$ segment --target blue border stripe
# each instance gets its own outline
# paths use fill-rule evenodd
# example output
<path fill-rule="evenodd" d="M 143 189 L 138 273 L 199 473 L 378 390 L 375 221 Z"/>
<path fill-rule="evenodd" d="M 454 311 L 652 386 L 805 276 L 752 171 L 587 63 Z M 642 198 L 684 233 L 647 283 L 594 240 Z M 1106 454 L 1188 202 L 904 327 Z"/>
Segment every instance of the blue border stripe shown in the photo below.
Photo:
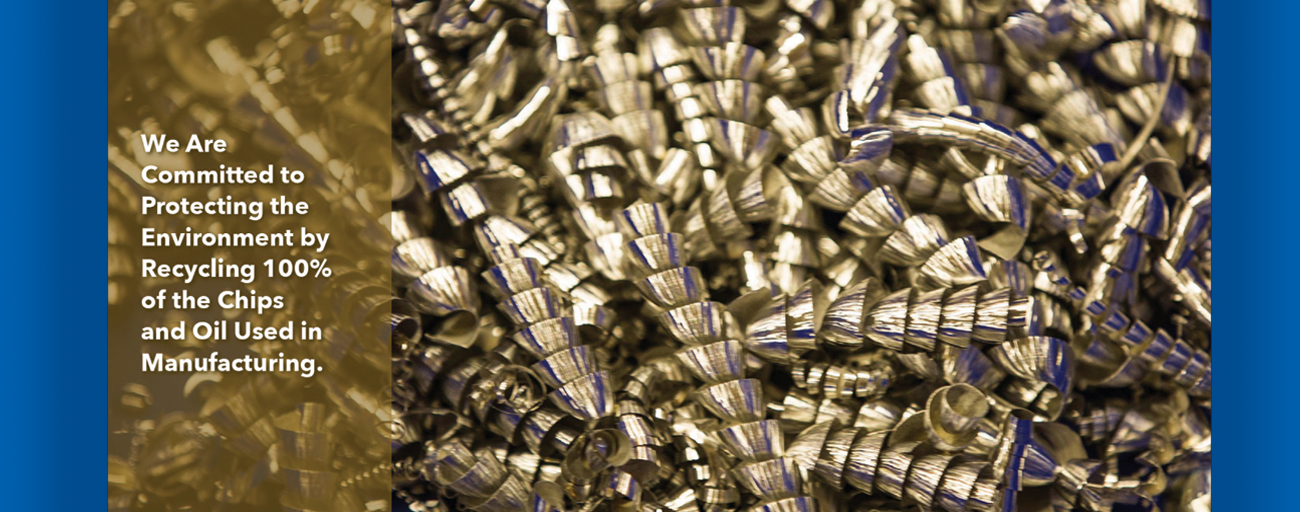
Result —
<path fill-rule="evenodd" d="M 3 273 L 0 307 L 5 321 L 0 388 L 6 398 L 0 434 L 6 452 L 0 509 L 102 510 L 106 503 L 106 320 L 106 198 L 105 177 L 106 75 L 106 12 L 104 4 L 53 2 L 14 2 L 5 5 L 6 29 L 0 32 L 5 74 L 0 86 L 6 99 L 2 136 L 4 193 L 0 211 L 4 233 L 0 261 Z"/>
<path fill-rule="evenodd" d="M 1296 239 L 1300 218 L 1300 179 L 1295 155 L 1300 146 L 1297 130 L 1297 54 L 1295 48 L 1300 3 L 1290 0 L 1223 3 L 1213 26 L 1217 33 L 1213 41 L 1216 70 L 1214 143 L 1219 167 L 1215 186 L 1218 202 L 1215 218 L 1217 319 L 1214 357 L 1218 378 L 1215 383 L 1215 488 L 1221 510 L 1289 509 L 1289 495 L 1295 489 L 1294 464 L 1300 457 L 1300 446 L 1290 439 L 1299 418 L 1295 389 L 1300 372 L 1300 341 L 1285 323 L 1300 316 L 1296 297 L 1300 287 L 1300 239 Z"/>
<path fill-rule="evenodd" d="M 7 97 L 3 137 L 6 195 L 0 206 L 7 242 L 0 254 L 6 339 L 0 383 L 8 399 L 2 433 L 6 448 L 4 509 L 28 507 L 97 510 L 104 505 L 106 348 L 104 296 L 105 234 L 104 145 L 106 73 L 106 15 L 98 8 L 55 2 L 21 2 L 6 6 L 11 25 L 2 32 L 6 76 L 0 83 Z M 1300 207 L 1300 172 L 1295 171 L 1297 74 L 1294 38 L 1299 29 L 1300 3 L 1284 0 L 1224 3 L 1215 21 L 1214 53 L 1217 58 L 1216 116 L 1218 163 L 1218 299 L 1216 404 L 1218 496 L 1224 510 L 1264 509 L 1283 504 L 1293 484 L 1289 468 L 1300 456 L 1300 446 L 1286 440 L 1297 419 L 1293 387 L 1300 372 L 1300 343 L 1283 323 L 1300 315 L 1294 296 L 1300 285 L 1295 258 Z"/>

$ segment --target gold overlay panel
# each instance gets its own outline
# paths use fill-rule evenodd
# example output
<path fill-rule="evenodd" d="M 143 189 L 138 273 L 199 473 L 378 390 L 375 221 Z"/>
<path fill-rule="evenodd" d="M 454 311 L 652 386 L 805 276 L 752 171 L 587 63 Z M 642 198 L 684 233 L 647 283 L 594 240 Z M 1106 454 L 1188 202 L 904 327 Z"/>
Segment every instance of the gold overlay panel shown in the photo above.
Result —
<path fill-rule="evenodd" d="M 109 6 L 108 146 L 109 510 L 387 510 L 391 484 L 391 339 L 392 319 L 390 236 L 382 223 L 391 207 L 391 6 L 386 0 L 110 0 Z M 200 242 L 189 246 L 147 247 L 157 236 L 287 234 L 286 246 L 214 246 Z M 233 167 L 276 175 L 273 183 L 163 183 L 163 171 L 219 171 Z M 262 213 L 207 211 L 169 214 L 156 205 L 261 203 Z M 217 277 L 161 275 L 159 267 L 198 268 L 216 262 Z M 306 214 L 273 215 L 271 201 L 307 204 Z M 144 142 L 164 135 L 179 142 L 178 151 L 151 151 Z M 259 371 L 237 371 L 214 361 L 260 361 Z M 243 339 L 250 329 L 275 328 L 275 339 Z M 176 304 L 176 294 L 208 298 L 207 306 Z M 325 245 L 304 246 L 303 233 L 330 235 Z M 280 172 L 301 171 L 301 183 L 285 183 Z M 147 372 L 150 356 L 161 365 Z M 187 148 L 195 136 L 200 148 Z"/>

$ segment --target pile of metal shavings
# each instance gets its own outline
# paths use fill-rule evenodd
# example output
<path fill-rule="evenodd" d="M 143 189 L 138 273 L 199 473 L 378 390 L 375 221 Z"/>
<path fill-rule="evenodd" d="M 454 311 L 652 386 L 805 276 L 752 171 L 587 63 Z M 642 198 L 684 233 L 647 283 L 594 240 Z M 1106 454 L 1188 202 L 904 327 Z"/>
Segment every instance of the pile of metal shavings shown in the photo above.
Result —
<path fill-rule="evenodd" d="M 412 307 L 393 319 L 393 491 L 411 510 L 570 511 L 1057 510 L 1210 510 L 1210 0 L 597 0 L 393 0 L 394 186 L 400 192 L 390 219 L 396 302 Z"/>
<path fill-rule="evenodd" d="M 107 510 L 113 512 L 228 511 L 370 511 L 386 505 L 391 494 L 388 440 L 374 428 L 387 420 L 389 305 L 400 314 L 410 305 L 392 298 L 386 258 L 390 243 L 379 218 L 387 209 L 387 168 L 365 164 L 388 159 L 389 40 L 384 25 L 387 3 L 376 0 L 174 2 L 170 0 L 110 0 L 107 47 L 114 71 L 109 74 L 108 107 L 109 258 L 108 287 L 110 325 Z M 141 227 L 164 232 L 274 232 L 298 228 L 299 219 L 271 216 L 256 222 L 241 216 L 140 215 L 144 196 L 167 200 L 227 197 L 243 199 L 309 201 L 311 220 L 335 236 L 327 255 L 334 273 L 331 279 L 270 279 L 259 272 L 255 285 L 232 280 L 193 284 L 140 275 Z M 151 185 L 141 179 L 141 168 L 151 164 L 163 169 L 217 169 L 219 165 L 280 166 L 303 171 L 310 179 L 303 185 L 253 191 L 228 185 Z M 214 319 L 273 326 L 300 319 L 326 328 L 325 340 L 217 341 L 190 336 L 166 341 L 140 341 L 140 324 L 171 327 Z M 202 358 L 219 351 L 223 357 L 312 358 L 326 368 L 307 379 L 298 372 L 254 373 L 138 373 L 141 351 L 179 359 Z M 260 315 L 255 309 L 168 310 L 163 318 L 140 309 L 140 297 L 184 289 L 214 297 L 223 290 L 284 296 L 286 307 Z M 226 140 L 230 153 L 145 153 L 139 142 L 141 133 Z M 249 248 L 230 252 L 218 250 L 211 257 L 244 263 L 308 255 L 279 248 Z M 394 328 L 418 331 L 409 321 Z"/>

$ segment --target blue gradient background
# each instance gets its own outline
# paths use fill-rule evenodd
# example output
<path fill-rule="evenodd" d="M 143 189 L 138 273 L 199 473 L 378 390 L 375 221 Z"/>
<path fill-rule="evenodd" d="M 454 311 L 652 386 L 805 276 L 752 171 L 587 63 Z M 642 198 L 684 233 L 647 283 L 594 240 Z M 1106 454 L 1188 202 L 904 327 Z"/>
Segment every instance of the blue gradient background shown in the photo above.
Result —
<path fill-rule="evenodd" d="M 0 478 L 0 509 L 98 510 L 105 505 L 106 404 L 105 269 L 106 192 L 103 184 L 106 72 L 106 17 L 104 4 L 85 2 L 26 2 L 6 4 L 7 27 L 1 32 L 5 75 L 0 84 L 6 95 L 3 131 L 5 197 L 0 203 L 6 242 L 0 256 L 5 347 L 0 360 L 0 388 L 6 397 L 0 431 L 5 461 Z M 1217 229 L 1218 335 L 1214 355 L 1218 373 L 1215 410 L 1217 490 L 1220 510 L 1286 509 L 1300 445 L 1289 438 L 1300 422 L 1293 390 L 1300 375 L 1300 343 L 1284 324 L 1300 315 L 1295 292 L 1300 290 L 1298 227 L 1300 223 L 1300 123 L 1295 122 L 1300 84 L 1296 45 L 1300 31 L 1300 2 L 1283 0 L 1223 2 L 1214 23 L 1218 91 L 1215 95 L 1219 198 Z"/>
<path fill-rule="evenodd" d="M 9 2 L 2 11 L 7 22 L 0 34 L 4 115 L 0 123 L 3 173 L 0 224 L 0 318 L 4 349 L 0 349 L 0 392 L 4 398 L 0 424 L 0 510 L 104 510 L 106 506 L 106 325 L 106 131 L 106 4 L 97 2 Z"/>
<path fill-rule="evenodd" d="M 1214 446 L 1215 489 L 1221 510 L 1284 510 L 1296 506 L 1289 493 L 1297 491 L 1294 466 L 1300 459 L 1300 445 L 1290 438 L 1300 423 L 1294 389 L 1300 376 L 1300 341 L 1285 323 L 1300 316 L 1295 292 L 1300 291 L 1300 239 L 1296 239 L 1300 217 L 1300 162 L 1295 155 L 1300 146 L 1296 131 L 1298 80 L 1296 41 L 1300 31 L 1300 4 L 1292 0 L 1220 2 L 1213 42 L 1216 89 L 1214 103 L 1219 206 L 1214 219 L 1218 243 L 1215 281 L 1218 285 L 1217 318 L 1214 358 L 1216 372 L 1214 426 L 1219 435 Z"/>

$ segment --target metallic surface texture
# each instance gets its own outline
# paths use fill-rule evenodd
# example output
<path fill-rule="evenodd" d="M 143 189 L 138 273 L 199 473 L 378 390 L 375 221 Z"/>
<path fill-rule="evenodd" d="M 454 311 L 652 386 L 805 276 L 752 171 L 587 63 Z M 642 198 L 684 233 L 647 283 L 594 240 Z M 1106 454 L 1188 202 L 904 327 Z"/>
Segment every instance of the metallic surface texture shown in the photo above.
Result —
<path fill-rule="evenodd" d="M 1211 162 L 1209 3 L 1166 0 L 904 0 L 800 1 L 607 0 L 395 1 L 394 124 L 404 128 L 395 148 L 418 185 L 393 203 L 395 293 L 409 302 L 417 330 L 394 356 L 396 401 L 410 435 L 394 441 L 395 494 L 412 510 L 571 511 L 1094 510 L 1209 510 L 1210 495 Z M 313 446 L 307 408 L 289 429 L 307 457 Z M 410 221 L 430 212 L 443 232 Z"/>

